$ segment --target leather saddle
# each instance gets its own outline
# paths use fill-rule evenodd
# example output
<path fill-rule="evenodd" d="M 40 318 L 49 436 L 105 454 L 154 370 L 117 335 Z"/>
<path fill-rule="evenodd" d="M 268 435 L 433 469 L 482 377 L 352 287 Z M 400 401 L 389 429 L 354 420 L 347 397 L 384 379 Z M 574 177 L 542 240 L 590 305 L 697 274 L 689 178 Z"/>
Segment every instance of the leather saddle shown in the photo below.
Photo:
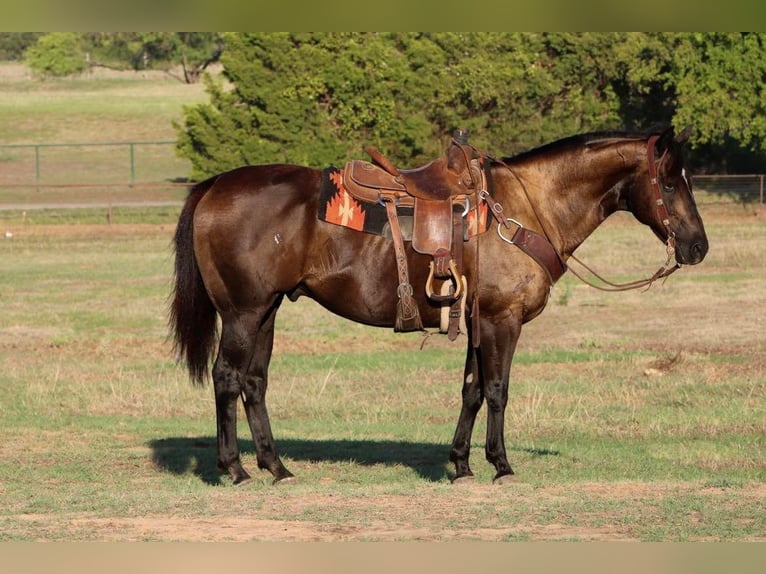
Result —
<path fill-rule="evenodd" d="M 379 202 L 385 205 L 395 248 L 399 278 L 396 331 L 422 330 L 422 323 L 412 293 L 396 206 L 413 207 L 412 247 L 416 252 L 433 257 L 425 287 L 427 297 L 440 304 L 451 303 L 449 332 L 451 339 L 458 335 L 452 316 L 459 317 L 464 293 L 464 283 L 462 275 L 462 253 L 464 237 L 464 217 L 470 209 L 478 204 L 480 191 L 486 187 L 476 151 L 463 139 L 453 139 L 446 156 L 414 169 L 399 169 L 375 148 L 365 148 L 373 161 L 353 160 L 348 162 L 344 170 L 344 185 L 348 193 L 363 202 Z M 433 278 L 451 282 L 450 289 L 441 289 L 445 294 L 434 293 Z"/>

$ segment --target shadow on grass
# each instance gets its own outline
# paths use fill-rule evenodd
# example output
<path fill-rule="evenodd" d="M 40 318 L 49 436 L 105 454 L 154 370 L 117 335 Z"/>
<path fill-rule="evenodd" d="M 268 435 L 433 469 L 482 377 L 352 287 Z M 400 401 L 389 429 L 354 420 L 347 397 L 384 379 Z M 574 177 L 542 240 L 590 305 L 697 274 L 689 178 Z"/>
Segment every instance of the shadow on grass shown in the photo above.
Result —
<path fill-rule="evenodd" d="M 352 462 L 363 466 L 382 465 L 403 465 L 411 468 L 426 480 L 435 482 L 450 477 L 446 470 L 449 453 L 449 445 L 392 441 L 354 440 L 314 440 L 280 439 L 277 444 L 281 457 L 294 460 L 330 462 Z M 216 485 L 222 484 L 221 476 L 216 467 L 216 441 L 214 437 L 173 437 L 150 441 L 153 462 L 160 468 L 178 475 L 192 472 L 207 484 Z M 254 454 L 252 442 L 243 440 L 239 444 L 242 454 Z M 251 473 L 257 468 L 248 468 Z"/>

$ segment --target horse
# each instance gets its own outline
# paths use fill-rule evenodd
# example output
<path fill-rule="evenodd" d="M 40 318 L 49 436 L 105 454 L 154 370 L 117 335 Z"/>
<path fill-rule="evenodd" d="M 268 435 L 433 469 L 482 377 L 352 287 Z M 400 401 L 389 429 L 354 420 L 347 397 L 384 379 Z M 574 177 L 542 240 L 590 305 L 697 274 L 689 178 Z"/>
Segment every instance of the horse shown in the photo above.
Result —
<path fill-rule="evenodd" d="M 184 360 L 192 383 L 203 384 L 211 367 L 216 413 L 218 470 L 239 485 L 252 479 L 241 463 L 236 431 L 238 400 L 242 401 L 256 451 L 257 466 L 272 473 L 274 484 L 296 480 L 280 459 L 271 428 L 265 399 L 274 338 L 275 316 L 284 298 L 310 297 L 330 312 L 359 323 L 386 328 L 394 327 L 397 313 L 397 266 L 392 238 L 362 232 L 317 219 L 322 169 L 297 165 L 271 164 L 240 167 L 217 175 L 195 185 L 184 202 L 174 236 L 175 266 L 168 321 L 178 359 Z M 691 128 L 676 135 L 670 126 L 644 131 L 599 131 L 566 137 L 511 157 L 483 156 L 492 193 L 482 190 L 482 196 L 492 207 L 490 223 L 497 231 L 478 234 L 467 241 L 464 256 L 468 340 L 462 384 L 462 403 L 449 453 L 454 469 L 453 483 L 473 480 L 469 459 L 471 439 L 476 415 L 486 400 L 487 410 L 485 457 L 495 468 L 494 483 L 514 480 L 504 441 L 504 421 L 512 360 L 523 325 L 543 311 L 556 277 L 509 237 L 511 224 L 543 239 L 558 258 L 564 272 L 572 254 L 605 219 L 618 210 L 627 210 L 667 245 L 676 267 L 701 263 L 708 249 L 708 240 L 695 203 L 683 153 Z M 440 324 L 440 309 L 417 287 L 413 295 L 425 330 Z M 409 243 L 404 247 L 413 285 L 420 286 L 427 280 L 428 257 L 415 251 Z"/>

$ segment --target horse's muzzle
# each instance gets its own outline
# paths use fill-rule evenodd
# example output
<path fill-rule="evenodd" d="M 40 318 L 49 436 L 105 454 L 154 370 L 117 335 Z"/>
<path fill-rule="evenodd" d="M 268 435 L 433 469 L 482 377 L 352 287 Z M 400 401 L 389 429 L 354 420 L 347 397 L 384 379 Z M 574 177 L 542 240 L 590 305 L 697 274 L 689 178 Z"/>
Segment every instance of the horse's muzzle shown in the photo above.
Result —
<path fill-rule="evenodd" d="M 676 246 L 676 259 L 678 263 L 686 265 L 694 265 L 700 263 L 706 255 L 708 251 L 708 242 L 706 238 L 702 238 L 701 240 L 690 243 L 688 248 L 684 248 L 679 245 Z"/>

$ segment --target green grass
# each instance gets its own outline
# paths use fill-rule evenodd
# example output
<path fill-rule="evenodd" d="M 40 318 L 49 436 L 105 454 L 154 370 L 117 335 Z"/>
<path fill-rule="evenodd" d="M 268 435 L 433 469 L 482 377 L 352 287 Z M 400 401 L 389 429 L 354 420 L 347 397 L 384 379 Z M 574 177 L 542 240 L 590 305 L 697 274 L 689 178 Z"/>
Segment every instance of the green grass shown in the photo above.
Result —
<path fill-rule="evenodd" d="M 21 75 L 4 80 L 0 85 L 0 140 L 4 143 L 73 143 L 173 139 L 175 134 L 170 121 L 182 118 L 182 106 L 204 100 L 204 88 L 201 84 L 187 85 L 160 74 L 148 74 L 125 74 L 120 77 L 89 77 L 37 80 L 30 80 Z"/>
<path fill-rule="evenodd" d="M 152 225 L 165 224 L 174 226 L 181 211 L 181 203 L 177 205 L 158 206 L 126 205 L 114 206 L 110 209 L 103 207 L 51 208 L 28 210 L 0 210 L 0 226 L 37 225 L 82 225 L 107 223 L 110 217 L 112 223 L 121 224 L 148 224 Z M 186 196 L 184 191 L 183 195 L 179 195 L 179 200 Z"/>

